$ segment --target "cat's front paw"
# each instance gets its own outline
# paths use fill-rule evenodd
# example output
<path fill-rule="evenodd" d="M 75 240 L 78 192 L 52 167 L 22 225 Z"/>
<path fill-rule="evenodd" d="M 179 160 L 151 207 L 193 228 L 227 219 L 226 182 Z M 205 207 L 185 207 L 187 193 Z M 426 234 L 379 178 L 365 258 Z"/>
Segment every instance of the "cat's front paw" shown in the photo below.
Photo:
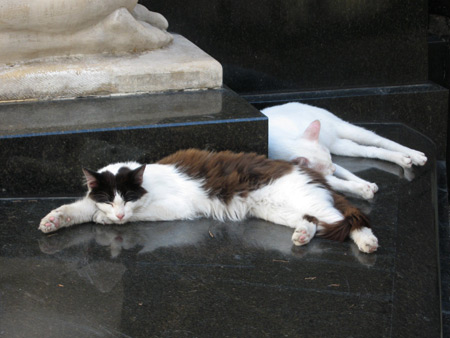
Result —
<path fill-rule="evenodd" d="M 401 154 L 399 160 L 398 164 L 404 168 L 411 168 L 413 164 L 413 161 L 410 156 L 405 154 Z"/>
<path fill-rule="evenodd" d="M 56 210 L 53 210 L 41 220 L 40 224 L 38 229 L 45 233 L 47 233 L 55 231 L 62 227 L 68 226 L 70 223 L 72 221 L 70 217 L 65 216 L 63 212 L 59 209 L 54 209 Z"/>
<path fill-rule="evenodd" d="M 296 228 L 292 236 L 292 240 L 294 244 L 294 245 L 299 246 L 304 245 L 310 242 L 311 238 L 311 235 L 306 227 L 302 226 L 300 226 Z"/>
<path fill-rule="evenodd" d="M 371 183 L 367 182 L 368 183 L 358 183 L 358 185 L 355 190 L 356 193 L 364 199 L 369 200 L 374 198 L 374 194 L 378 191 L 378 187 L 375 183 Z"/>
<path fill-rule="evenodd" d="M 376 183 L 369 183 L 369 185 L 370 189 L 374 192 L 372 193 L 376 193 L 379 189 Z"/>
<path fill-rule="evenodd" d="M 93 218 L 93 220 L 95 223 L 102 224 L 113 224 L 113 220 L 112 222 L 103 212 L 99 211 L 98 211 L 94 214 Z"/>

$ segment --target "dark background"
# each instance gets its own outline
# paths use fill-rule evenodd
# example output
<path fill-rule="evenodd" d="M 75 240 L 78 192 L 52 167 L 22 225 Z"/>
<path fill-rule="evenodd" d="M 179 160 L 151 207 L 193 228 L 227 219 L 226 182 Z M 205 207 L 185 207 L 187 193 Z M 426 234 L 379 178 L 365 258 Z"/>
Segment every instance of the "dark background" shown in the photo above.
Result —
<path fill-rule="evenodd" d="M 210 0 L 187 1 L 181 0 L 140 1 L 151 10 L 162 13 L 169 20 L 169 30 L 183 35 L 219 61 L 224 67 L 224 83 L 238 93 L 253 93 L 302 90 L 410 84 L 427 81 L 427 52 L 426 35 L 428 19 L 426 2 L 422 0 L 401 0 L 357 1 L 331 0 L 326 1 L 304 0 L 297 1 L 279 0 L 246 1 Z"/>
<path fill-rule="evenodd" d="M 324 1 L 308 0 L 264 0 L 260 1 L 200 0 L 196 1 L 174 0 L 139 1 L 151 10 L 162 13 L 169 20 L 169 31 L 183 35 L 220 62 L 223 67 L 224 85 L 241 95 L 258 108 L 290 101 L 301 101 L 323 107 L 352 122 L 398 122 L 406 124 L 429 137 L 436 143 L 438 159 L 446 160 L 447 136 L 448 92 L 449 83 L 448 68 L 450 57 L 448 40 L 449 32 L 449 6 L 445 0 L 387 0 L 367 1 L 329 0 Z"/>

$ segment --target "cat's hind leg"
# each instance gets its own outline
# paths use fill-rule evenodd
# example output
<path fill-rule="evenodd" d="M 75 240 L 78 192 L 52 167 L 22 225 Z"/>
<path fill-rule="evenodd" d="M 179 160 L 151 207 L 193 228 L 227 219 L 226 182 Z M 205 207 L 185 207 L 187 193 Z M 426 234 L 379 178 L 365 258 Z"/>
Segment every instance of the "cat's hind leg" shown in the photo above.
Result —
<path fill-rule="evenodd" d="M 390 140 L 386 138 L 380 136 L 373 132 L 368 130 L 361 127 L 356 126 L 346 122 L 342 125 L 339 125 L 338 132 L 339 137 L 353 141 L 360 144 L 381 148 L 395 152 L 403 153 L 411 159 L 412 164 L 422 166 L 427 162 L 427 158 L 424 153 L 404 146 L 396 142 Z"/>
<path fill-rule="evenodd" d="M 97 210 L 93 201 L 87 198 L 83 199 L 70 204 L 67 204 L 53 210 L 42 219 L 38 228 L 40 230 L 45 233 L 53 232 L 61 228 L 92 221 L 94 215 Z"/>
<path fill-rule="evenodd" d="M 295 229 L 291 239 L 296 246 L 306 245 L 315 236 L 317 228 L 316 224 L 307 220 L 304 213 L 299 211 L 295 208 L 285 207 L 284 203 L 280 204 L 265 203 L 260 205 L 259 204 L 251 209 L 250 215 L 273 223 L 289 227 Z"/>
<path fill-rule="evenodd" d="M 399 165 L 404 168 L 409 168 L 412 166 L 413 162 L 410 156 L 404 153 L 396 151 L 388 150 L 380 148 L 374 146 L 370 146 L 358 144 L 350 140 L 344 139 L 339 139 L 330 146 L 330 150 L 332 154 L 338 155 L 356 157 L 374 158 L 387 161 L 393 162 Z"/>
<path fill-rule="evenodd" d="M 295 230 L 292 236 L 292 241 L 294 245 L 299 246 L 304 245 L 310 242 L 310 241 L 314 236 L 316 232 L 316 225 L 313 223 L 305 219 L 302 219 L 296 226 Z"/>
<path fill-rule="evenodd" d="M 365 253 L 371 253 L 375 252 L 378 248 L 378 240 L 370 228 L 362 227 L 361 229 L 357 229 L 350 232 L 350 237 L 355 243 L 358 246 L 359 250 Z"/>

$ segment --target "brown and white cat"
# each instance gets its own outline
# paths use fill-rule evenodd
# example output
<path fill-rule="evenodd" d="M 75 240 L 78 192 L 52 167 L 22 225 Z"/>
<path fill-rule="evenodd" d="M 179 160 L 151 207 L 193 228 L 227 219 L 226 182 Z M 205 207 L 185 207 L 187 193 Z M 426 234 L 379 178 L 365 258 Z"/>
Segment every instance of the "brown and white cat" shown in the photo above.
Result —
<path fill-rule="evenodd" d="M 406 147 L 378 135 L 370 131 L 347 122 L 339 118 L 327 110 L 302 103 L 292 102 L 263 109 L 262 113 L 269 118 L 269 158 L 295 161 L 299 164 L 315 169 L 325 175 L 327 181 L 333 189 L 343 192 L 349 192 L 365 199 L 371 199 L 378 190 L 378 185 L 364 180 L 344 168 L 332 162 L 331 154 L 355 157 L 375 158 L 395 163 L 405 169 L 411 168 L 413 164 L 421 166 L 426 163 L 427 159 L 424 153 Z"/>
<path fill-rule="evenodd" d="M 62 206 L 52 211 L 40 221 L 39 229 L 47 234 L 60 228 L 93 221 L 102 224 L 120 224 L 136 221 L 162 221 L 192 219 L 205 216 L 221 220 L 241 220 L 247 217 L 255 217 L 293 228 L 292 242 L 296 245 L 305 245 L 316 235 L 326 238 L 343 241 L 348 236 L 352 238 L 362 252 L 371 253 L 378 249 L 378 240 L 373 234 L 366 216 L 359 210 L 351 205 L 344 197 L 333 192 L 321 174 L 287 161 L 268 159 L 264 156 L 252 153 L 210 152 L 192 149 L 177 152 L 153 164 L 143 165 L 133 162 L 111 164 L 97 172 L 83 169 L 87 181 L 88 191 L 86 197 L 73 203 Z"/>

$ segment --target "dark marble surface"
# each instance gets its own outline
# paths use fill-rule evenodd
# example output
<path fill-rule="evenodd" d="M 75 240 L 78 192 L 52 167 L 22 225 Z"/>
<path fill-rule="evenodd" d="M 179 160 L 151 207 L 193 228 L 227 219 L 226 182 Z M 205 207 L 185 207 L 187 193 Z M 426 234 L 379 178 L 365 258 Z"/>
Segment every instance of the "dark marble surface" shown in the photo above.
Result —
<path fill-rule="evenodd" d="M 358 170 L 358 175 L 378 183 L 380 190 L 372 202 L 351 200 L 368 213 L 381 245 L 377 253 L 371 255 L 361 254 L 350 241 L 342 243 L 316 239 L 306 246 L 298 248 L 291 246 L 291 229 L 258 220 L 223 223 L 206 219 L 186 222 L 138 223 L 122 226 L 81 225 L 49 235 L 41 234 L 37 229 L 38 222 L 49 210 L 71 200 L 63 199 L 4 199 L 0 201 L 1 224 L 0 229 L 0 290 L 2 297 L 1 335 L 10 337 L 239 337 L 439 337 L 441 332 L 437 229 L 437 183 L 434 145 L 408 128 L 397 125 L 371 125 L 372 129 L 385 136 L 426 152 L 430 160 L 425 167 L 415 169 L 406 175 L 398 166 L 374 160 L 336 159 L 343 165 Z"/>
<path fill-rule="evenodd" d="M 449 209 L 448 190 L 447 185 L 448 185 L 446 172 L 447 170 L 445 161 L 440 161 L 437 163 L 438 183 L 438 202 L 439 206 L 438 210 L 439 224 L 439 237 L 440 261 L 441 283 L 442 308 L 443 330 L 443 337 L 450 337 L 450 232 L 449 215 L 450 217 Z"/>
<path fill-rule="evenodd" d="M 448 1 L 444 0 L 428 0 L 428 5 L 429 13 L 432 14 L 442 15 L 443 16 L 450 17 L 450 5 Z"/>
<path fill-rule="evenodd" d="M 434 82 L 438 84 L 447 88 L 450 88 L 450 42 L 436 35 L 430 35 L 428 38 L 429 69 L 429 79 Z"/>
<path fill-rule="evenodd" d="M 183 35 L 208 53 L 222 64 L 224 72 L 224 83 L 239 94 L 250 93 L 329 88 L 358 87 L 420 83 L 427 81 L 427 44 L 426 37 L 428 17 L 427 0 L 401 0 L 353 1 L 340 0 L 319 2 L 314 0 L 282 1 L 278 0 L 252 1 L 234 1 L 212 0 L 205 1 L 161 0 L 141 0 L 140 2 L 152 10 L 162 13 L 169 20 L 169 30 Z"/>
<path fill-rule="evenodd" d="M 327 109 L 343 119 L 354 123 L 367 122 L 400 122 L 420 132 L 435 142 L 437 149 L 437 158 L 445 161 L 447 148 L 448 94 L 448 89 L 432 83 L 417 85 L 361 88 L 288 93 L 251 95 L 242 96 L 259 109 L 269 106 L 295 101 L 301 102 Z"/>
<path fill-rule="evenodd" d="M 110 98 L 89 98 L 64 101 L 0 104 L 0 162 L 2 166 L 2 179 L 0 183 L 0 196 L 11 196 L 66 195 L 80 192 L 82 177 L 81 166 L 98 169 L 112 162 L 135 160 L 144 163 L 153 162 L 179 149 L 194 147 L 213 150 L 255 151 L 263 154 L 267 152 L 267 120 L 265 116 L 233 92 L 227 89 L 193 92 L 182 92 Z"/>

